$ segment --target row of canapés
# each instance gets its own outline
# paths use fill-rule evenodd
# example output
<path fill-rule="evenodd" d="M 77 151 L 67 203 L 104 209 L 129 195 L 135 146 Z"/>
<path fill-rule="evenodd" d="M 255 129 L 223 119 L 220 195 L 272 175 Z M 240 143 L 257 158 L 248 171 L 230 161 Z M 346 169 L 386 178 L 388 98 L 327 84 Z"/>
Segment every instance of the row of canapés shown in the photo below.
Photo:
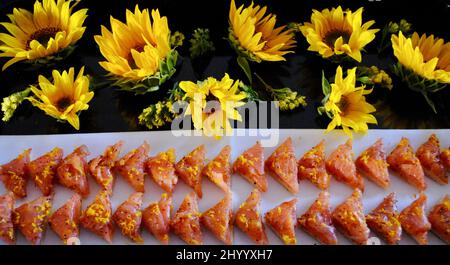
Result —
<path fill-rule="evenodd" d="M 450 147 L 441 152 L 438 138 L 433 133 L 427 141 L 421 145 L 415 154 L 407 138 L 403 138 L 387 157 L 384 151 L 382 138 L 363 152 L 354 163 L 351 139 L 339 146 L 325 159 L 325 145 L 323 141 L 306 153 L 297 161 L 290 136 L 265 161 L 263 148 L 259 142 L 240 155 L 231 166 L 230 161 L 231 147 L 226 145 L 212 161 L 205 163 L 205 146 L 201 145 L 175 163 L 175 150 L 171 148 L 165 152 L 161 152 L 152 157 L 148 155 L 150 147 L 146 142 L 119 159 L 118 158 L 123 142 L 121 141 L 107 148 L 103 154 L 87 162 L 86 158 L 90 153 L 84 144 L 63 159 L 63 149 L 57 148 L 30 162 L 30 149 L 25 151 L 15 159 L 0 167 L 0 176 L 6 188 L 20 198 L 26 197 L 27 181 L 30 177 L 45 196 L 51 195 L 55 181 L 78 193 L 83 197 L 88 197 L 89 193 L 88 175 L 92 176 L 101 187 L 112 194 L 115 172 L 120 175 L 138 192 L 144 192 L 144 182 L 146 175 L 150 176 L 158 186 L 168 193 L 172 193 L 180 177 L 187 185 L 194 189 L 198 196 L 202 197 L 201 179 L 204 175 L 225 192 L 230 191 L 231 173 L 238 173 L 264 193 L 268 190 L 266 171 L 271 175 L 289 191 L 295 195 L 299 190 L 299 179 L 308 179 L 323 191 L 329 188 L 331 176 L 355 189 L 364 190 L 363 175 L 383 188 L 390 186 L 388 167 L 397 172 L 400 177 L 421 191 L 426 190 L 425 174 L 441 185 L 447 184 L 450 167 Z"/>
<path fill-rule="evenodd" d="M 144 242 L 140 232 L 141 224 L 163 244 L 168 244 L 171 231 L 189 244 L 203 244 L 202 225 L 212 232 L 219 240 L 226 244 L 233 244 L 233 230 L 234 224 L 246 234 L 257 244 L 269 244 L 260 210 L 261 192 L 256 187 L 233 215 L 231 191 L 227 193 L 221 201 L 203 213 L 199 212 L 197 194 L 192 191 L 185 198 L 176 213 L 172 216 L 172 197 L 165 192 L 159 202 L 151 203 L 142 211 L 143 192 L 135 192 L 113 212 L 110 200 L 110 194 L 104 190 L 100 191 L 93 202 L 82 212 L 81 207 L 81 196 L 75 193 L 63 206 L 51 214 L 52 196 L 44 196 L 14 209 L 14 196 L 12 192 L 0 197 L 0 237 L 12 245 L 15 241 L 15 229 L 19 229 L 31 244 L 39 244 L 48 224 L 65 244 L 79 237 L 80 225 L 111 243 L 116 225 L 123 235 L 138 243 Z M 296 220 L 296 199 L 284 202 L 264 214 L 265 223 L 277 234 L 284 244 L 297 244 L 295 228 L 299 226 L 322 244 L 338 244 L 335 228 L 356 244 L 368 244 L 370 229 L 381 237 L 389 244 L 396 244 L 401 240 L 402 229 L 420 244 L 428 244 L 428 232 L 432 229 L 445 243 L 450 244 L 450 200 L 448 195 L 432 208 L 428 216 L 424 213 L 427 196 L 423 193 L 399 214 L 396 205 L 395 193 L 390 194 L 369 214 L 365 217 L 361 200 L 362 194 L 359 189 L 355 189 L 353 194 L 331 212 L 328 191 L 322 191 L 307 211 Z"/>

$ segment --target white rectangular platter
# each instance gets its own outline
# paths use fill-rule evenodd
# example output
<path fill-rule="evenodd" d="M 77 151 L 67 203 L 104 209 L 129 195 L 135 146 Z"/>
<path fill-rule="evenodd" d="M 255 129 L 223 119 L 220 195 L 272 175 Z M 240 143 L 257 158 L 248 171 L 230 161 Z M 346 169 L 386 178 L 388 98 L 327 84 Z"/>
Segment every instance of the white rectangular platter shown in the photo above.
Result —
<path fill-rule="evenodd" d="M 200 144 L 206 144 L 207 159 L 213 159 L 224 145 L 229 144 L 232 148 L 232 162 L 246 149 L 250 147 L 258 140 L 268 138 L 261 135 L 253 135 L 262 132 L 254 130 L 238 130 L 243 136 L 228 136 L 219 140 L 198 136 L 185 136 L 177 137 L 170 131 L 84 134 L 61 135 L 9 136 L 0 136 L 0 165 L 14 158 L 26 148 L 32 148 L 31 159 L 34 159 L 57 146 L 64 150 L 65 155 L 70 153 L 76 147 L 83 144 L 87 145 L 91 153 L 89 159 L 96 157 L 108 146 L 120 140 L 126 141 L 121 156 L 141 144 L 145 139 L 151 146 L 150 156 L 174 146 L 176 150 L 177 161 Z M 354 143 L 355 157 L 381 137 L 384 141 L 386 154 L 390 152 L 402 137 L 408 137 L 414 149 L 427 140 L 431 133 L 435 133 L 440 140 L 442 148 L 450 146 L 450 130 L 370 130 L 366 136 L 355 136 Z M 324 134 L 324 130 L 305 129 L 265 130 L 279 140 L 274 142 L 277 146 L 288 137 L 292 137 L 297 159 L 322 139 L 326 139 L 326 155 L 348 139 L 341 131 Z M 391 192 L 396 192 L 400 211 L 414 200 L 418 192 L 391 172 L 391 186 L 386 191 L 365 179 L 366 189 L 363 195 L 364 210 L 366 214 L 379 204 L 385 196 Z M 269 190 L 262 197 L 261 211 L 264 213 L 281 203 L 295 197 L 268 175 Z M 316 198 L 320 190 L 307 181 L 301 181 L 297 207 L 297 216 L 303 214 Z M 203 198 L 199 202 L 199 207 L 202 212 L 216 204 L 225 194 L 207 179 L 203 179 Z M 254 187 L 238 175 L 232 175 L 233 205 L 235 211 Z M 428 188 L 425 193 L 428 197 L 427 212 L 446 194 L 450 191 L 450 185 L 442 186 L 427 178 Z M 129 197 L 134 190 L 118 175 L 112 198 L 113 210 Z M 330 189 L 332 209 L 352 193 L 352 189 L 332 179 Z M 146 176 L 144 203 L 144 208 L 151 202 L 158 201 L 163 191 L 150 178 Z M 59 208 L 71 196 L 73 192 L 56 184 L 53 211 Z M 191 189 L 180 180 L 173 195 L 174 201 L 173 209 L 176 211 L 184 197 Z M 84 229 L 80 231 L 81 245 L 106 244 L 103 240 Z M 33 183 L 29 181 L 27 198 L 16 201 L 16 207 L 25 202 L 36 198 L 41 195 Z M 318 244 L 318 242 L 298 228 L 296 232 L 298 244 Z M 63 244 L 52 230 L 48 229 L 42 243 L 48 245 Z M 234 232 L 234 244 L 253 244 L 248 237 L 235 227 Z M 91 195 L 83 201 L 83 209 L 92 202 L 100 187 L 90 178 Z M 210 232 L 203 229 L 204 244 L 222 244 Z M 134 244 L 116 229 L 113 244 Z M 268 228 L 266 230 L 270 244 L 282 244 L 281 240 Z M 142 233 L 146 244 L 159 244 L 157 240 L 144 229 Z M 429 233 L 429 244 L 444 244 L 434 234 Z M 404 233 L 400 244 L 416 244 L 413 240 Z M 185 244 L 176 236 L 171 234 L 170 244 Z M 339 244 L 351 244 L 348 240 L 338 233 Z M 275 146 L 264 148 L 266 158 L 275 150 Z M 18 233 L 17 244 L 28 244 L 23 236 Z M 0 194 L 5 194 L 5 187 L 0 183 Z"/>

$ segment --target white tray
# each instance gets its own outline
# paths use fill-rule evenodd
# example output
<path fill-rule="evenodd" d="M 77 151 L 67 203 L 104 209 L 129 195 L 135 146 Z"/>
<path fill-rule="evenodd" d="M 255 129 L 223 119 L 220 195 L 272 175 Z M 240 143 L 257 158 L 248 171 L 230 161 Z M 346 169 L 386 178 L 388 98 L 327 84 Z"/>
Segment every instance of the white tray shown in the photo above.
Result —
<path fill-rule="evenodd" d="M 220 140 L 203 137 L 175 137 L 170 131 L 148 132 L 104 133 L 64 135 L 4 136 L 0 136 L 0 165 L 14 158 L 26 148 L 32 148 L 31 159 L 34 159 L 57 146 L 63 148 L 65 155 L 81 144 L 86 144 L 91 152 L 90 159 L 102 153 L 105 147 L 121 140 L 125 141 L 121 156 L 147 140 L 151 147 L 150 156 L 174 146 L 178 160 L 200 144 L 205 144 L 208 159 L 213 159 L 224 145 L 230 144 L 232 148 L 232 162 L 246 149 L 264 136 L 249 136 L 256 130 L 235 130 L 247 136 L 224 137 Z M 389 153 L 403 136 L 409 138 L 414 149 L 425 142 L 431 133 L 435 133 L 440 140 L 442 148 L 450 146 L 450 130 L 370 130 L 366 136 L 355 136 L 354 143 L 355 157 L 381 137 L 384 141 L 386 152 Z M 288 135 L 292 137 L 297 158 L 299 158 L 308 150 L 322 139 L 326 139 L 326 151 L 327 155 L 340 144 L 348 139 L 341 131 L 325 134 L 323 130 L 294 129 L 264 131 L 280 137 L 277 144 L 281 143 Z M 388 190 L 384 190 L 365 179 L 366 189 L 363 195 L 364 210 L 366 214 L 382 201 L 383 197 L 392 192 L 396 192 L 400 211 L 413 201 L 418 191 L 391 173 L 391 185 Z M 269 190 L 262 197 L 262 214 L 282 202 L 295 197 L 268 175 Z M 316 198 L 320 190 L 307 181 L 301 181 L 297 207 L 297 216 L 301 215 Z M 204 197 L 199 202 L 200 211 L 204 211 L 222 199 L 224 193 L 206 178 L 202 181 Z M 240 176 L 232 175 L 233 204 L 235 211 L 246 198 L 254 187 Z M 426 192 L 428 198 L 427 211 L 450 191 L 449 185 L 440 186 L 427 177 L 428 188 Z M 113 211 L 134 191 L 121 177 L 117 177 L 112 199 Z M 350 188 L 332 179 L 330 189 L 332 208 L 343 201 L 352 193 Z M 144 208 L 151 202 L 158 200 L 163 192 L 150 178 L 146 176 L 144 203 Z M 56 184 L 53 211 L 59 208 L 70 196 L 73 192 Z M 174 210 L 176 211 L 183 198 L 191 189 L 179 180 L 174 193 Z M 102 239 L 82 228 L 80 234 L 81 244 L 107 244 Z M 16 207 L 41 195 L 33 182 L 29 181 L 27 198 L 16 201 Z M 315 240 L 298 228 L 296 232 L 298 244 L 319 244 Z M 252 244 L 251 240 L 235 226 L 234 233 L 234 244 Z M 42 244 L 61 244 L 60 240 L 51 229 L 48 228 Z M 91 194 L 83 203 L 83 209 L 92 201 L 100 187 L 89 177 Z M 133 244 L 116 229 L 112 244 Z M 202 228 L 205 244 L 222 244 L 208 231 Z M 266 229 L 270 244 L 282 244 L 281 240 L 267 227 Z M 157 240 L 144 229 L 142 233 L 146 244 L 160 244 Z M 444 244 L 433 233 L 429 233 L 429 244 Z M 415 244 L 415 242 L 404 232 L 400 244 Z M 170 244 L 185 244 L 176 236 L 171 234 Z M 17 232 L 17 244 L 28 244 L 21 234 Z M 349 240 L 338 233 L 339 244 L 350 244 Z M 274 151 L 275 147 L 266 147 L 265 152 L 266 159 Z M 5 187 L 0 183 L 0 194 L 5 194 Z"/>

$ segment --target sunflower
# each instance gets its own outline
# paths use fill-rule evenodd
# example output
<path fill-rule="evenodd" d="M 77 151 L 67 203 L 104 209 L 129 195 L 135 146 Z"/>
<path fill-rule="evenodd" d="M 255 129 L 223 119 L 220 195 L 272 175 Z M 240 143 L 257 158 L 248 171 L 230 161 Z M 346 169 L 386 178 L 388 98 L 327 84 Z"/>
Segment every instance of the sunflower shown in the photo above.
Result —
<path fill-rule="evenodd" d="M 99 46 L 100 50 L 106 61 L 99 62 L 102 67 L 116 77 L 129 81 L 138 82 L 142 81 L 160 72 L 162 62 L 171 54 L 170 33 L 167 17 L 161 17 L 158 9 L 151 11 L 151 20 L 149 10 L 145 9 L 141 11 L 137 4 L 134 13 L 130 10 L 126 10 L 126 24 L 112 17 L 110 18 L 111 32 L 104 26 L 101 27 L 101 34 L 94 37 L 96 42 Z"/>
<path fill-rule="evenodd" d="M 78 113 L 83 110 L 87 110 L 89 106 L 88 103 L 93 97 L 94 93 L 89 91 L 89 78 L 84 75 L 84 66 L 75 78 L 74 73 L 74 69 L 72 66 L 67 73 L 67 71 L 60 72 L 53 70 L 52 74 L 53 80 L 52 82 L 43 76 L 39 76 L 39 89 L 31 85 L 31 90 L 35 97 L 28 97 L 27 99 L 35 106 L 41 109 L 48 115 L 62 121 L 68 121 L 75 129 L 79 130 L 80 127 Z"/>
<path fill-rule="evenodd" d="M 307 22 L 300 26 L 300 30 L 310 45 L 308 50 L 318 52 L 322 57 L 327 58 L 337 55 L 346 55 L 361 63 L 361 52 L 365 46 L 371 42 L 375 38 L 375 34 L 380 29 L 368 29 L 376 22 L 372 20 L 362 24 L 362 16 L 363 8 L 359 8 L 355 13 L 349 10 L 343 11 L 339 5 L 337 8 L 325 9 L 321 11 L 313 10 L 311 17 L 311 23 Z"/>
<path fill-rule="evenodd" d="M 32 61 L 36 61 L 56 54 L 76 43 L 83 35 L 85 31 L 83 24 L 87 16 L 87 9 L 82 9 L 72 14 L 73 9 L 75 5 L 70 6 L 72 1 L 58 0 L 43 0 L 42 2 L 36 1 L 34 5 L 34 9 L 33 13 L 27 10 L 19 8 L 14 8 L 13 14 L 8 15 L 11 22 L 0 23 L 11 34 L 0 33 L 0 57 L 7 57 L 12 59 L 5 63 L 2 69 L 3 70 L 15 63 L 23 60 Z"/>
<path fill-rule="evenodd" d="M 434 80 L 440 83 L 450 83 L 450 42 L 445 43 L 443 39 L 434 37 L 433 35 L 429 36 L 425 34 L 421 36 L 415 31 L 410 38 L 406 38 L 401 31 L 398 35 L 392 35 L 391 39 L 395 57 L 397 58 L 400 64 L 407 69 L 424 78 L 430 80 Z"/>
<path fill-rule="evenodd" d="M 237 9 L 234 0 L 231 1 L 229 16 L 230 32 L 229 37 L 232 44 L 238 52 L 245 54 L 248 59 L 259 62 L 262 61 L 285 61 L 284 55 L 291 53 L 290 49 L 296 46 L 292 30 L 286 30 L 286 26 L 275 27 L 276 23 L 276 15 L 270 14 L 266 14 L 267 7 L 254 6 L 253 3 L 245 9 L 243 4 Z"/>
<path fill-rule="evenodd" d="M 208 136 L 214 136 L 219 137 L 232 131 L 232 128 L 229 119 L 242 121 L 242 117 L 236 109 L 246 103 L 242 101 L 246 98 L 246 93 L 239 91 L 239 80 L 233 81 L 227 73 L 221 80 L 210 77 L 203 81 L 195 83 L 188 81 L 184 81 L 180 82 L 179 86 L 185 93 L 183 99 L 191 101 L 184 115 L 191 115 L 195 128 L 204 132 Z M 216 101 L 218 104 L 209 105 L 208 101 Z"/>
<path fill-rule="evenodd" d="M 332 120 L 327 128 L 327 133 L 338 126 L 342 127 L 345 133 L 352 137 L 352 131 L 366 133 L 368 129 L 367 123 L 377 124 L 376 118 L 371 113 L 376 111 L 375 107 L 366 102 L 365 95 L 370 94 L 372 90 L 364 90 L 365 86 L 356 87 L 356 67 L 347 71 L 347 76 L 343 79 L 343 72 L 340 66 L 337 69 L 334 82 L 331 86 L 331 90 L 327 100 L 324 103 L 324 108 L 325 110 Z"/>

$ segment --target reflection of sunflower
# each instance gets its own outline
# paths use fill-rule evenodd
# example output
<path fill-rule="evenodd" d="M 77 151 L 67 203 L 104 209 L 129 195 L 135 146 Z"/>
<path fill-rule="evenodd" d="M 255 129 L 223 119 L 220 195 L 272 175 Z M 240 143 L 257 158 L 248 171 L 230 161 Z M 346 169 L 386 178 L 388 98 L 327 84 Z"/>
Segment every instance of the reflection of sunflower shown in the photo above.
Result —
<path fill-rule="evenodd" d="M 191 101 L 184 115 L 191 115 L 195 128 L 199 130 L 203 129 L 206 136 L 220 136 L 224 135 L 223 128 L 228 134 L 232 129 L 228 119 L 241 121 L 242 117 L 236 109 L 246 103 L 242 101 L 246 98 L 246 94 L 239 91 L 239 80 L 234 81 L 226 74 L 220 81 L 210 77 L 203 81 L 195 83 L 188 81 L 182 81 L 179 85 L 182 90 L 186 93 L 184 98 Z M 218 101 L 218 105 L 208 106 L 206 102 L 212 100 Z"/>
<path fill-rule="evenodd" d="M 339 5 L 337 8 L 325 9 L 320 12 L 314 9 L 311 18 L 311 23 L 306 22 L 299 28 L 305 37 L 310 45 L 308 50 L 318 52 L 323 58 L 328 58 L 334 55 L 340 55 L 345 54 L 359 62 L 361 61 L 361 50 L 375 38 L 375 34 L 379 29 L 368 29 L 376 22 L 372 20 L 362 24 L 362 16 L 363 8 L 359 8 L 354 14 L 351 10 L 343 11 Z"/>
<path fill-rule="evenodd" d="M 332 120 L 328 126 L 327 131 L 331 131 L 337 126 L 342 126 L 344 132 L 351 137 L 352 135 L 350 128 L 356 132 L 367 132 L 368 128 L 367 124 L 370 123 L 377 124 L 376 118 L 371 114 L 377 110 L 372 105 L 366 102 L 364 95 L 371 93 L 371 90 L 365 90 L 363 86 L 359 87 L 355 87 L 356 81 L 356 67 L 347 71 L 347 76 L 343 79 L 342 67 L 338 66 L 335 77 L 335 83 L 331 85 L 331 92 L 328 99 L 324 104 L 325 110 L 331 116 Z"/>
<path fill-rule="evenodd" d="M 74 5 L 70 6 L 71 1 L 59 0 L 43 0 L 43 2 L 36 1 L 34 5 L 34 12 L 32 13 L 24 9 L 14 9 L 13 14 L 9 15 L 11 23 L 1 23 L 11 34 L 0 33 L 0 57 L 8 57 L 12 58 L 3 66 L 3 70 L 15 63 L 24 60 L 33 61 L 53 55 L 75 43 L 83 36 L 85 29 L 82 25 L 87 16 L 87 9 L 83 9 L 71 14 Z"/>
<path fill-rule="evenodd" d="M 436 38 L 432 35 L 427 37 L 426 33 L 419 37 L 418 33 L 414 32 L 411 38 L 406 38 L 400 31 L 398 35 L 392 35 L 392 45 L 394 53 L 398 60 L 404 67 L 418 75 L 429 80 L 435 80 L 441 83 L 450 83 L 450 42 L 444 43 L 444 39 Z"/>
<path fill-rule="evenodd" d="M 276 20 L 276 16 L 270 13 L 266 15 L 266 7 L 255 6 L 252 4 L 246 8 L 242 5 L 237 9 L 234 0 L 231 1 L 229 16 L 230 30 L 230 41 L 237 50 L 244 53 L 248 59 L 259 62 L 262 61 L 284 61 L 284 55 L 293 51 L 288 51 L 295 46 L 294 35 L 291 30 L 285 30 L 286 26 L 282 26 L 275 28 Z"/>
<path fill-rule="evenodd" d="M 126 9 L 126 25 L 118 20 L 111 17 L 110 21 L 112 32 L 102 25 L 101 31 L 102 35 L 95 36 L 95 40 L 99 46 L 100 50 L 106 61 L 100 62 L 102 67 L 114 75 L 128 79 L 137 81 L 141 81 L 155 74 L 159 69 L 160 65 L 160 61 L 165 59 L 171 50 L 170 43 L 170 32 L 167 17 L 161 17 L 157 9 L 151 12 L 152 22 L 150 19 L 149 9 L 145 9 L 141 12 L 137 4 L 134 13 Z"/>
<path fill-rule="evenodd" d="M 70 68 L 68 72 L 64 71 L 61 73 L 55 70 L 52 72 L 53 82 L 50 82 L 48 79 L 41 75 L 39 77 L 39 89 L 31 85 L 31 91 L 34 93 L 35 97 L 29 97 L 28 100 L 35 106 L 41 109 L 48 115 L 60 120 L 67 120 L 77 131 L 80 127 L 77 112 L 88 109 L 88 102 L 93 98 L 94 93 L 89 91 L 89 78 L 84 75 L 84 68 L 82 68 L 76 77 L 74 75 L 74 68 Z"/>

